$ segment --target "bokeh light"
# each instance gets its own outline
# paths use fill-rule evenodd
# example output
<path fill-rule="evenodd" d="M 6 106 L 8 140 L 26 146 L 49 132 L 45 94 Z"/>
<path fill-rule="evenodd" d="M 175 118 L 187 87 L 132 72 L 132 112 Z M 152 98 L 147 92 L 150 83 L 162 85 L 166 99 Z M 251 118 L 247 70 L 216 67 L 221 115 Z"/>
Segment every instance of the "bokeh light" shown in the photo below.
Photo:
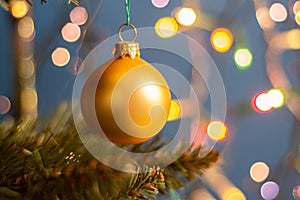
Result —
<path fill-rule="evenodd" d="M 276 22 L 284 22 L 282 21 L 286 20 L 287 16 L 287 9 L 280 3 L 274 3 L 270 8 L 269 13 L 272 20 Z"/>
<path fill-rule="evenodd" d="M 80 27 L 76 24 L 72 23 L 68 23 L 62 28 L 61 32 L 63 39 L 68 42 L 73 42 L 77 41 L 80 37 L 81 33 Z"/>
<path fill-rule="evenodd" d="M 70 16 L 71 23 L 72 21 L 74 24 L 81 25 L 85 24 L 88 19 L 88 13 L 86 9 L 86 8 L 78 6 L 79 7 L 76 7 L 71 11 L 69 16 Z"/>
<path fill-rule="evenodd" d="M 269 102 L 272 107 L 275 108 L 279 108 L 283 106 L 285 101 L 284 95 L 282 91 L 279 89 L 272 89 L 270 90 L 269 90 L 268 94 L 269 98 Z"/>
<path fill-rule="evenodd" d="M 264 183 L 261 188 L 260 190 L 261 194 L 262 197 L 266 200 L 272 200 L 276 198 L 279 192 L 279 187 L 277 183 L 270 181 L 265 183 Z"/>
<path fill-rule="evenodd" d="M 22 78 L 26 78 L 26 79 L 31 77 L 34 74 L 35 70 L 34 62 L 33 61 L 29 59 L 30 60 L 24 60 L 22 64 L 23 65 L 20 65 L 19 69 L 19 73 Z"/>
<path fill-rule="evenodd" d="M 16 18 L 20 18 L 24 17 L 27 13 L 29 9 L 27 3 L 25 1 L 21 0 L 11 0 L 10 3 L 10 7 L 12 16 Z"/>
<path fill-rule="evenodd" d="M 210 40 L 213 48 L 218 52 L 219 52 L 223 53 L 228 51 L 231 47 L 233 42 L 233 38 L 231 33 L 228 29 L 224 28 L 218 28 L 212 32 Z"/>
<path fill-rule="evenodd" d="M 272 29 L 275 25 L 275 23 L 271 18 L 269 14 L 269 9 L 266 7 L 259 7 L 261 8 L 257 9 L 256 13 L 256 17 L 258 22 L 260 26 L 263 30 L 268 30 Z"/>
<path fill-rule="evenodd" d="M 161 18 L 156 22 L 155 26 L 155 30 L 157 35 L 162 38 L 169 38 L 173 36 L 177 33 L 178 29 L 178 25 L 175 19 L 170 17 L 163 17 L 165 18 Z"/>
<path fill-rule="evenodd" d="M 226 135 L 227 129 L 225 125 L 220 121 L 211 121 L 207 127 L 207 133 L 209 137 L 213 140 L 218 141 L 224 139 Z"/>
<path fill-rule="evenodd" d="M 51 56 L 53 64 L 59 67 L 65 66 L 69 61 L 70 59 L 70 54 L 68 50 L 64 48 L 60 47 L 57 48 L 53 51 Z"/>
<path fill-rule="evenodd" d="M 197 16 L 195 12 L 192 8 L 180 8 L 176 15 L 176 18 L 179 24 L 186 26 L 190 26 L 194 24 L 196 22 Z"/>
<path fill-rule="evenodd" d="M 222 198 L 224 200 L 246 200 L 246 198 L 242 192 L 238 189 L 234 187 L 230 187 L 225 193 Z"/>
<path fill-rule="evenodd" d="M 295 21 L 299 26 L 300 24 L 300 11 L 299 9 L 295 15 Z"/>
<path fill-rule="evenodd" d="M 250 66 L 252 62 L 252 55 L 250 51 L 248 50 L 250 49 L 242 48 L 244 49 L 239 49 L 235 52 L 234 57 L 235 63 L 237 67 L 241 69 L 245 69 L 249 67 L 250 67 Z"/>
<path fill-rule="evenodd" d="M 293 189 L 292 194 L 294 198 L 294 199 L 299 200 L 300 198 L 300 185 L 297 186 Z"/>
<path fill-rule="evenodd" d="M 261 182 L 263 181 L 268 177 L 269 173 L 269 168 L 267 164 L 263 162 L 257 162 L 253 164 L 250 169 L 250 177 L 256 182 Z"/>
<path fill-rule="evenodd" d="M 289 30 L 287 36 L 286 36 L 288 44 L 288 46 L 292 49 L 300 49 L 300 30 L 298 29 L 291 29 L 293 30 Z"/>
<path fill-rule="evenodd" d="M 262 92 L 258 93 L 253 99 L 253 103 L 252 104 L 254 109 L 258 112 L 268 112 L 272 110 L 273 108 L 270 104 L 269 100 L 269 96 L 267 92 Z"/>
<path fill-rule="evenodd" d="M 170 109 L 168 117 L 168 119 L 166 120 L 171 121 L 175 120 L 179 118 L 181 113 L 181 109 L 179 104 L 178 101 L 174 100 L 171 100 Z"/>
<path fill-rule="evenodd" d="M 27 16 L 23 18 L 18 22 L 18 26 L 17 27 L 19 36 L 26 40 L 27 41 L 31 41 L 33 39 L 34 33 L 34 23 L 31 17 Z"/>
<path fill-rule="evenodd" d="M 26 112 L 31 112 L 31 111 L 36 109 L 38 101 L 37 93 L 36 93 L 35 89 L 31 88 L 27 88 L 21 91 L 21 101 L 23 104 L 23 105 L 22 109 Z"/>
<path fill-rule="evenodd" d="M 300 10 L 300 1 L 296 1 L 293 6 L 293 12 L 296 16 L 296 12 L 297 14 Z"/>
<path fill-rule="evenodd" d="M 4 115 L 5 114 L 9 111 L 11 107 L 11 103 L 9 99 L 5 96 L 0 95 L 0 115 Z"/>
<path fill-rule="evenodd" d="M 169 1 L 170 0 L 151 0 L 152 4 L 156 7 L 158 8 L 162 8 L 168 5 Z"/>

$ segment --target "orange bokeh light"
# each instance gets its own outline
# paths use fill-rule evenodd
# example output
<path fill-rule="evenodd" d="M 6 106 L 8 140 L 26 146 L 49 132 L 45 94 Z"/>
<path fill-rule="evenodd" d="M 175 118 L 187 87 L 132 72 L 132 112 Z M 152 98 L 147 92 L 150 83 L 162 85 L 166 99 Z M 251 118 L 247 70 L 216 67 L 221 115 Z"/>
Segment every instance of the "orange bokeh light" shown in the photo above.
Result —
<path fill-rule="evenodd" d="M 60 47 L 59 47 L 53 51 L 51 56 L 53 64 L 59 67 L 65 66 L 69 61 L 70 59 L 70 54 L 68 50 L 64 48 Z"/>
<path fill-rule="evenodd" d="M 219 52 L 223 53 L 228 51 L 231 47 L 233 42 L 233 38 L 231 33 L 228 29 L 224 28 L 218 28 L 212 32 L 210 40 L 213 48 L 218 52 Z"/>
<path fill-rule="evenodd" d="M 256 182 L 261 182 L 263 181 L 268 177 L 269 173 L 269 169 L 268 165 L 263 162 L 257 162 L 255 163 L 251 166 L 250 173 L 251 178 Z"/>

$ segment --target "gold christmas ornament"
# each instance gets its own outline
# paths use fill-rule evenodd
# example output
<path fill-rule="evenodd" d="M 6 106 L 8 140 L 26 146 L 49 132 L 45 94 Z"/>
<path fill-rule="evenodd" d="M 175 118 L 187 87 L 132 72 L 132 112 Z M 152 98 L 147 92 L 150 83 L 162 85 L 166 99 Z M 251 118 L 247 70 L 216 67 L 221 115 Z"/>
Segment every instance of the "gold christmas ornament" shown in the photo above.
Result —
<path fill-rule="evenodd" d="M 134 42 L 137 34 L 136 29 L 132 24 L 128 25 L 134 30 L 134 37 L 132 41 L 123 41 L 121 34 L 122 28 L 128 24 L 124 24 L 119 29 L 118 33 L 121 41 L 115 45 L 115 58 L 109 62 L 98 83 L 95 95 L 95 108 L 98 121 L 103 131 L 110 141 L 117 144 L 136 144 L 148 140 L 157 134 L 164 126 L 167 121 L 170 108 L 171 98 L 170 90 L 166 81 L 159 71 L 140 57 L 139 44 Z"/>

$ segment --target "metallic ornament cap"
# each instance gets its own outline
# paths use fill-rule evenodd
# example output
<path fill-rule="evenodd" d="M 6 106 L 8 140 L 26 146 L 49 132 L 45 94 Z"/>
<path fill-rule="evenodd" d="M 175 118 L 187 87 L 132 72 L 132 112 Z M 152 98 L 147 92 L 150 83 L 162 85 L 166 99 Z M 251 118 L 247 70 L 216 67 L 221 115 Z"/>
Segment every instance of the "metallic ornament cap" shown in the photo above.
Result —
<path fill-rule="evenodd" d="M 130 41 L 122 41 L 115 44 L 115 51 L 114 49 L 115 58 L 120 58 L 118 57 L 126 58 L 124 57 L 128 56 L 132 59 L 135 59 L 133 58 L 138 57 L 139 59 L 140 55 L 139 44 L 135 42 Z"/>

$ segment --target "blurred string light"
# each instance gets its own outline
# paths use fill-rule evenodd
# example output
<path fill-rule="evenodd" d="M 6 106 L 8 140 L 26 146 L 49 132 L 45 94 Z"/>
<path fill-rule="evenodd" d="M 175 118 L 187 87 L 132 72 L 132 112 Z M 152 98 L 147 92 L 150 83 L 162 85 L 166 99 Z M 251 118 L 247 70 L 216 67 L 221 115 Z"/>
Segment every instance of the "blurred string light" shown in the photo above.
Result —
<path fill-rule="evenodd" d="M 245 48 L 241 49 L 237 49 L 239 50 L 235 51 L 234 56 L 235 63 L 238 68 L 242 69 L 246 69 L 251 66 L 252 60 L 252 55 L 249 49 Z"/>
<path fill-rule="evenodd" d="M 293 189 L 292 194 L 295 200 L 299 200 L 300 198 L 300 185 L 297 186 Z"/>
<path fill-rule="evenodd" d="M 162 8 L 168 5 L 169 1 L 170 0 L 151 0 L 152 4 L 156 7 L 158 8 Z"/>
<path fill-rule="evenodd" d="M 70 18 L 71 22 L 77 25 L 82 25 L 86 23 L 88 19 L 88 13 L 86 9 L 87 8 L 81 7 L 75 7 L 70 13 Z"/>
<path fill-rule="evenodd" d="M 208 135 L 212 140 L 219 141 L 225 138 L 227 130 L 226 126 L 220 121 L 211 121 L 207 127 L 207 133 Z"/>
<path fill-rule="evenodd" d="M 280 33 L 275 36 L 270 40 L 269 45 L 272 48 L 280 50 L 291 49 L 300 49 L 300 30 L 298 29 L 291 29 L 291 30 Z"/>
<path fill-rule="evenodd" d="M 223 173 L 221 169 L 218 167 L 214 167 L 208 170 L 207 170 L 205 174 L 203 174 L 202 179 L 201 179 L 205 185 L 209 186 L 219 198 L 217 199 L 228 200 L 246 200 L 246 198 L 242 191 L 235 186 Z"/>
<path fill-rule="evenodd" d="M 29 6 L 27 2 L 24 1 L 26 0 L 10 0 L 9 3 L 10 11 L 13 17 L 17 18 L 21 18 L 25 16 L 27 13 L 29 9 Z"/>
<path fill-rule="evenodd" d="M 256 17 L 258 22 L 260 26 L 263 30 L 268 30 L 272 29 L 275 25 L 275 23 L 271 18 L 269 14 L 269 9 L 266 7 L 261 7 L 256 10 Z"/>
<path fill-rule="evenodd" d="M 182 7 L 184 8 L 181 8 L 176 12 L 175 17 L 178 23 L 185 26 L 190 26 L 194 24 L 195 24 L 197 17 L 196 13 L 195 12 L 192 8 Z"/>
<path fill-rule="evenodd" d="M 271 5 L 269 12 L 271 19 L 276 22 L 282 22 L 286 20 L 287 16 L 287 11 L 284 5 L 280 3 L 275 3 Z"/>
<path fill-rule="evenodd" d="M 163 17 L 165 18 L 161 18 L 156 22 L 155 26 L 155 30 L 157 35 L 162 38 L 169 38 L 173 36 L 177 33 L 178 29 L 178 25 L 175 19 L 170 17 Z"/>
<path fill-rule="evenodd" d="M 18 26 L 17 27 L 19 36 L 27 42 L 31 41 L 34 37 L 35 32 L 34 23 L 32 18 L 28 16 L 27 16 L 23 18 L 18 22 Z"/>
<path fill-rule="evenodd" d="M 269 173 L 269 168 L 267 164 L 263 162 L 257 162 L 253 164 L 250 169 L 250 177 L 256 182 L 261 182 L 263 181 L 268 177 Z"/>
<path fill-rule="evenodd" d="M 81 31 L 78 25 L 73 23 L 68 23 L 62 28 L 61 32 L 63 39 L 68 42 L 73 42 L 77 41 L 80 37 L 81 33 Z"/>
<path fill-rule="evenodd" d="M 0 115 L 4 115 L 5 114 L 9 111 L 11 107 L 11 103 L 9 99 L 5 96 L 0 95 Z"/>
<path fill-rule="evenodd" d="M 53 51 L 51 56 L 53 64 L 59 67 L 65 66 L 69 61 L 70 59 L 70 54 L 68 50 L 64 48 L 60 47 L 57 48 Z"/>
<path fill-rule="evenodd" d="M 212 33 L 210 39 L 213 49 L 214 49 L 218 52 L 219 52 L 223 53 L 228 51 L 231 47 L 233 42 L 233 38 L 231 33 L 228 29 L 224 28 L 216 28 Z"/>
<path fill-rule="evenodd" d="M 174 100 L 171 100 L 170 109 L 168 117 L 168 119 L 166 120 L 171 121 L 176 120 L 180 117 L 181 111 L 180 105 L 179 105 L 178 101 Z"/>
<path fill-rule="evenodd" d="M 279 192 L 279 188 L 278 184 L 272 181 L 270 181 L 265 183 L 261 186 L 260 193 L 261 191 L 261 196 L 266 200 L 272 200 L 276 198 Z"/>
<path fill-rule="evenodd" d="M 188 199 L 191 200 L 197 200 L 201 199 L 206 200 L 215 200 L 215 199 L 206 189 L 202 188 L 201 189 L 197 189 L 192 192 L 189 196 Z"/>

